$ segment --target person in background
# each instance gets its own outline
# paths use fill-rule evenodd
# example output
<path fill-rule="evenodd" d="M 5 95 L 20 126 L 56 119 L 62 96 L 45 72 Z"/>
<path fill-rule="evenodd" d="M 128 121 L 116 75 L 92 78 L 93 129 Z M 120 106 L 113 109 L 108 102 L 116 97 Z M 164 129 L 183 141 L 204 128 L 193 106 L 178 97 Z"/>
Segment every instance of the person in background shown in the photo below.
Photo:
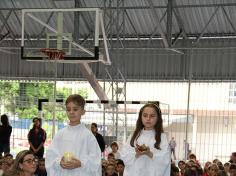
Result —
<path fill-rule="evenodd" d="M 47 137 L 45 130 L 41 128 L 41 119 L 37 117 L 36 117 L 34 118 L 33 119 L 33 128 L 29 131 L 28 135 L 28 139 L 30 146 L 30 150 L 39 158 L 43 158 L 44 152 L 44 144 L 46 140 L 46 135 Z"/>
<path fill-rule="evenodd" d="M 227 162 L 225 163 L 224 164 L 224 168 L 225 172 L 229 175 L 229 170 L 231 163 Z"/>
<path fill-rule="evenodd" d="M 236 164 L 236 152 L 233 152 L 230 157 L 230 158 L 229 162 L 232 163 Z"/>
<path fill-rule="evenodd" d="M 119 147 L 118 143 L 114 141 L 114 142 L 111 143 L 110 146 L 112 150 L 113 155 L 114 153 L 115 159 L 120 159 L 120 155 L 119 150 L 118 152 Z"/>
<path fill-rule="evenodd" d="M 192 161 L 196 164 L 200 166 L 200 164 L 198 160 L 197 159 L 196 155 L 192 153 L 188 155 L 190 156 L 188 157 L 190 161 Z"/>
<path fill-rule="evenodd" d="M 13 155 L 9 153 L 5 155 L 4 158 L 9 165 L 12 165 L 14 161 L 13 156 Z"/>
<path fill-rule="evenodd" d="M 4 115 L 1 115 L 1 124 L 3 125 L 0 125 L 0 156 L 2 156 L 3 152 L 5 156 L 7 154 L 10 153 L 10 138 L 12 131 L 12 127 L 9 123 L 9 120 L 7 115 L 6 114 L 2 114 Z"/>
<path fill-rule="evenodd" d="M 116 166 L 116 171 L 118 176 L 123 176 L 125 166 L 123 161 L 121 159 L 117 159 Z"/>
<path fill-rule="evenodd" d="M 170 176 L 171 164 L 171 155 L 168 140 L 166 135 L 163 130 L 163 123 L 161 110 L 157 104 L 151 103 L 146 104 L 140 109 L 137 121 L 135 130 L 131 137 L 130 136 L 126 143 L 123 147 L 121 151 L 121 158 L 124 162 L 125 165 L 124 176 Z"/>
<path fill-rule="evenodd" d="M 14 163 L 10 170 L 4 173 L 3 176 L 34 176 L 34 174 L 37 168 L 38 161 L 35 157 L 32 151 L 26 150 L 22 150 L 24 151 L 19 152 L 16 157 L 14 161 Z"/>
<path fill-rule="evenodd" d="M 171 151 L 171 155 L 173 152 L 174 160 L 176 160 L 175 147 L 176 149 L 176 142 L 174 138 L 175 137 L 172 137 L 169 143 Z"/>
<path fill-rule="evenodd" d="M 108 164 L 105 171 L 105 176 L 118 176 L 116 172 L 115 171 L 115 167 L 114 163 L 108 163 Z"/>
<path fill-rule="evenodd" d="M 47 174 L 45 166 L 45 160 L 46 159 L 42 158 L 40 159 L 39 159 L 38 163 L 38 167 L 35 173 L 36 176 L 47 176 Z"/>
<path fill-rule="evenodd" d="M 69 96 L 65 102 L 66 108 L 66 112 L 69 120 L 69 124 L 65 127 L 57 132 L 57 133 L 54 137 L 52 142 L 47 151 L 46 155 L 45 164 L 48 176 L 97 176 L 97 175 L 101 176 L 101 151 L 99 146 L 95 137 L 90 130 L 87 129 L 85 125 L 81 123 L 81 118 L 85 113 L 85 101 L 83 97 L 79 95 L 75 94 Z"/>
<path fill-rule="evenodd" d="M 203 172 L 202 176 L 208 176 L 208 168 L 212 163 L 209 161 L 207 161 L 204 166 L 203 171 Z"/>
<path fill-rule="evenodd" d="M 181 160 L 178 162 L 178 166 L 180 170 L 180 176 L 184 176 L 185 171 L 186 169 L 186 165 L 185 161 Z"/>
<path fill-rule="evenodd" d="M 91 126 L 91 130 L 95 137 L 98 143 L 102 153 L 103 151 L 104 153 L 105 147 L 105 142 L 102 135 L 98 133 L 97 123 L 96 125 L 96 123 L 92 123 Z"/>
<path fill-rule="evenodd" d="M 115 155 L 113 153 L 109 153 L 107 157 L 107 161 L 115 163 Z"/>
<path fill-rule="evenodd" d="M 219 168 L 217 165 L 218 164 L 213 163 L 209 165 L 208 170 L 208 176 L 218 176 Z"/>
<path fill-rule="evenodd" d="M 3 172 L 4 172 L 2 167 L 3 165 L 3 159 L 0 158 L 0 176 L 2 176 Z"/>
<path fill-rule="evenodd" d="M 179 169 L 173 162 L 171 165 L 171 175 L 169 176 L 180 176 Z"/>
<path fill-rule="evenodd" d="M 236 164 L 232 163 L 234 164 L 231 164 L 229 168 L 229 172 L 230 176 L 236 176 Z"/>
<path fill-rule="evenodd" d="M 12 166 L 8 164 L 5 158 L 2 158 L 0 161 L 0 169 L 2 173 L 3 173 L 7 172 L 10 168 Z"/>

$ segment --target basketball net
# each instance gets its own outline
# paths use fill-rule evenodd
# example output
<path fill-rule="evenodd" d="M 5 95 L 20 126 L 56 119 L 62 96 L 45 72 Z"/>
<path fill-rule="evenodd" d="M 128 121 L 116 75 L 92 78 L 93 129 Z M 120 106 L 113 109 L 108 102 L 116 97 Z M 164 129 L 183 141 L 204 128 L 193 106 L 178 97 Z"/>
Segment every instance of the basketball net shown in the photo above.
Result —
<path fill-rule="evenodd" d="M 48 56 L 48 60 L 63 60 L 65 55 L 65 52 L 62 50 L 51 48 L 44 48 L 40 49 L 40 53 L 41 51 L 42 53 Z"/>
<path fill-rule="evenodd" d="M 65 52 L 61 50 L 53 48 L 43 48 L 39 50 L 40 52 L 46 56 L 44 60 L 50 63 L 46 64 L 46 70 L 52 73 L 55 73 L 56 69 L 55 71 L 56 68 L 55 68 L 58 61 L 64 60 Z"/>

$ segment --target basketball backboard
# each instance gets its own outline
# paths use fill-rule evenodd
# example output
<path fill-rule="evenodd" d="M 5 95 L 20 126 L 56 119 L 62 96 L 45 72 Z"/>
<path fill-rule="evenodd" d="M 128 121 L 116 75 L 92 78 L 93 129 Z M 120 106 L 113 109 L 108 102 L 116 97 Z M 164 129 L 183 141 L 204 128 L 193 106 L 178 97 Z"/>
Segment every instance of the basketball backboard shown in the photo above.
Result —
<path fill-rule="evenodd" d="M 103 17 L 103 11 L 98 8 L 76 8 L 74 9 L 22 9 L 22 29 L 21 52 L 21 58 L 25 60 L 32 61 L 47 61 L 48 57 L 45 53 L 41 52 L 43 48 L 55 49 L 62 50 L 65 54 L 64 59 L 57 62 L 74 63 L 78 63 L 82 61 L 91 62 L 97 62 L 101 61 L 105 64 L 111 64 L 107 44 L 107 40 L 104 28 Z"/>

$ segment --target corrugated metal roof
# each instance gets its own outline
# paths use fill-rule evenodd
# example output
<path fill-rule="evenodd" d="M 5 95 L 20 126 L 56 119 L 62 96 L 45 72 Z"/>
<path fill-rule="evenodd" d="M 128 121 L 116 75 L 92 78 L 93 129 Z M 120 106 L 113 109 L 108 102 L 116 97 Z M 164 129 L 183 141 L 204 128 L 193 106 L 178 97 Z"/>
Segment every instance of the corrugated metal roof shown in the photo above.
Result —
<path fill-rule="evenodd" d="M 205 1 L 199 0 L 176 0 L 173 5 L 172 20 L 172 38 L 180 35 L 181 37 L 172 48 L 162 49 L 166 46 L 162 43 L 167 39 L 159 39 L 167 34 L 167 6 L 168 0 L 125 0 L 123 7 L 121 1 L 87 0 L 80 0 L 81 7 L 100 7 L 106 12 L 104 18 L 107 33 L 112 49 L 110 52 L 112 60 L 115 64 L 119 65 L 127 79 L 186 79 L 188 72 L 188 59 L 184 58 L 189 48 L 216 48 L 212 49 L 194 50 L 193 59 L 194 57 L 193 79 L 218 79 L 216 78 L 229 79 L 236 78 L 236 74 L 234 70 L 235 62 L 235 38 L 226 38 L 229 36 L 236 36 L 236 4 L 235 0 L 209 0 Z M 74 8 L 75 4 L 75 0 L 0 0 L 0 7 L 1 10 L 0 17 L 0 51 L 2 49 L 0 59 L 1 65 L 1 76 L 20 76 L 51 77 L 44 63 L 29 63 L 20 60 L 20 43 L 19 39 L 21 36 L 21 9 L 26 8 Z M 79 28 L 75 29 L 74 25 L 76 21 L 73 14 L 64 16 L 64 32 L 74 33 L 74 31 L 79 31 L 81 40 L 85 39 L 91 32 L 94 33 L 94 18 L 90 12 L 84 15 L 81 15 Z M 33 22 L 33 20 L 26 20 L 26 38 L 35 39 L 27 41 L 33 46 L 42 48 L 45 41 L 35 40 L 44 36 L 39 34 L 43 33 L 44 27 L 37 22 Z M 77 78 L 81 76 L 77 67 L 65 63 L 60 74 L 62 78 Z M 52 27 L 56 28 L 57 14 L 42 13 L 40 14 L 35 14 L 38 18 Z M 100 78 L 103 76 L 99 66 L 92 64 L 93 68 Z M 220 41 L 213 38 L 205 39 L 201 39 L 197 46 L 196 37 L 222 37 Z M 174 47 L 181 51 L 185 52 L 184 56 L 170 50 Z M 117 45 L 116 39 L 117 35 L 125 39 Z M 5 47 L 15 48 L 10 51 L 14 54 L 9 54 Z M 52 33 L 47 28 L 44 33 Z M 10 15 L 5 24 L 4 19 L 8 17 L 9 13 Z M 124 31 L 121 25 L 124 21 Z M 120 16 L 118 22 L 117 12 Z M 218 50 L 217 47 L 224 47 Z M 184 40 L 182 36 L 187 36 Z M 7 35 L 6 39 L 3 35 Z M 13 40 L 17 38 L 17 42 Z M 212 66 L 210 69 L 208 65 Z"/>
<path fill-rule="evenodd" d="M 210 0 L 206 1 L 184 0 L 178 0 L 176 5 L 184 25 L 184 30 L 190 35 L 197 35 L 201 33 L 213 14 L 217 8 L 219 8 L 212 20 L 204 32 L 208 34 L 216 35 L 231 34 L 235 32 L 232 28 L 226 17 L 225 12 L 230 17 L 232 25 L 236 26 L 235 16 L 236 6 L 235 1 L 220 1 Z M 149 1 L 132 0 L 124 1 L 127 14 L 128 14 L 135 28 L 140 36 L 145 35 L 152 35 L 155 27 L 158 23 L 156 18 L 153 14 L 153 10 L 148 2 Z M 1 12 L 6 16 L 9 11 L 7 10 L 3 10 L 3 8 L 70 8 L 74 8 L 74 1 L 60 1 L 38 0 L 11 0 L 13 1 L 5 0 L 0 1 Z M 164 18 L 161 23 L 162 24 L 162 28 L 166 30 L 166 10 L 167 0 L 159 1 L 152 1 L 154 5 L 154 10 L 160 20 L 164 15 Z M 110 7 L 107 0 L 106 7 L 103 7 L 104 1 L 85 0 L 81 2 L 82 7 L 99 7 L 108 9 L 112 8 L 112 13 L 116 13 L 117 9 L 116 8 L 117 4 L 116 1 L 112 1 L 112 7 Z M 15 15 L 16 14 L 21 21 L 21 11 L 13 11 L 8 20 L 8 23 L 15 35 L 20 36 L 20 25 Z M 172 34 L 179 33 L 179 28 L 174 12 L 173 14 Z M 125 16 L 125 21 L 128 26 L 125 31 L 125 35 L 134 35 L 134 29 L 131 28 L 127 21 L 128 21 L 127 16 Z M 69 17 L 65 19 L 67 28 L 73 28 L 74 18 Z M 29 32 L 30 35 L 36 35 L 39 31 L 39 25 L 32 25 L 32 28 Z M 89 34 L 89 30 L 85 27 L 81 29 L 83 35 Z M 40 19 L 47 20 L 46 14 L 41 14 Z M 112 32 L 116 35 L 116 26 L 114 23 Z M 227 4 L 227 6 L 218 7 L 220 3 L 222 5 Z M 160 37 L 160 31 L 157 31 L 156 35 Z M 51 19 L 52 23 L 55 23 L 55 19 Z M 106 16 L 106 21 L 108 21 L 109 16 Z M 120 3 L 120 8 L 123 8 Z M 115 14 L 113 18 L 117 19 L 116 18 Z M 1 20 L 0 24 L 3 25 Z M 6 28 L 2 31 L 5 32 Z"/>

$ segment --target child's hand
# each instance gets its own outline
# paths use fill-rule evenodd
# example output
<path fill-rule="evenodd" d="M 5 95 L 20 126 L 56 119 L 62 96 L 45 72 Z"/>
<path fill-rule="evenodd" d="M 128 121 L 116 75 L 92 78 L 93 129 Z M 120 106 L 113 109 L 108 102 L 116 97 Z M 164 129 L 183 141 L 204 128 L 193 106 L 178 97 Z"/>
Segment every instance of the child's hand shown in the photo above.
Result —
<path fill-rule="evenodd" d="M 151 152 L 149 147 L 147 145 L 146 150 L 141 151 L 139 148 L 140 147 L 136 147 L 135 149 L 136 153 L 135 157 L 136 155 L 136 159 L 137 158 L 142 155 L 146 155 L 150 157 L 151 159 L 153 157 L 153 153 Z"/>
<path fill-rule="evenodd" d="M 81 161 L 73 157 L 71 160 L 72 161 L 65 161 L 63 156 L 60 162 L 61 167 L 64 169 L 73 169 L 81 167 Z"/>

